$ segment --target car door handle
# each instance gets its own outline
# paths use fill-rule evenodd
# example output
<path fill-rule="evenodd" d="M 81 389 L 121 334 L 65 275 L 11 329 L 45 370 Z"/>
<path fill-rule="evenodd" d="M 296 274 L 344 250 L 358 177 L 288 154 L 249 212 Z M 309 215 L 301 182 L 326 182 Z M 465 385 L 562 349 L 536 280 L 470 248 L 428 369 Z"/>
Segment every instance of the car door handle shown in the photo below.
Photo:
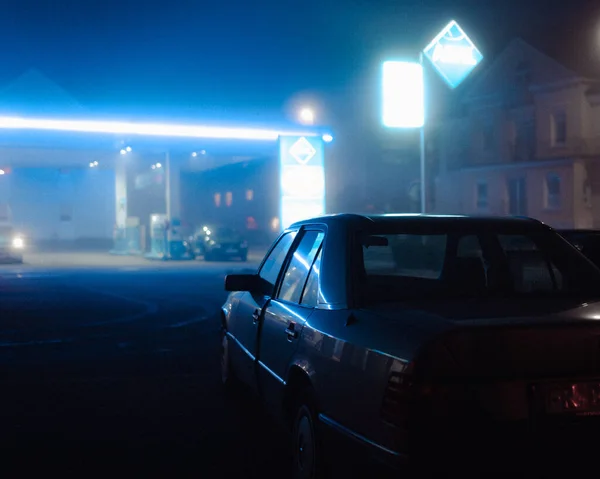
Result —
<path fill-rule="evenodd" d="M 285 331 L 286 335 L 287 335 L 288 341 L 291 341 L 298 338 L 298 331 L 296 331 L 295 327 L 296 323 L 290 323 L 288 327 Z"/>
<path fill-rule="evenodd" d="M 255 324 L 259 321 L 260 317 L 260 312 L 258 309 L 254 311 L 252 315 L 253 321 L 254 325 Z"/>

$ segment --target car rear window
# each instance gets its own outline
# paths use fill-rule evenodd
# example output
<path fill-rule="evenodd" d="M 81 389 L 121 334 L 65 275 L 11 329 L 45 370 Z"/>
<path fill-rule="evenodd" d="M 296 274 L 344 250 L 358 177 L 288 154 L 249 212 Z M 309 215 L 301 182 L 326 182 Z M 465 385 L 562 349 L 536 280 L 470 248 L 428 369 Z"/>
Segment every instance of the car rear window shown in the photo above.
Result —
<path fill-rule="evenodd" d="M 403 276 L 421 278 L 438 279 L 442 273 L 447 240 L 447 235 L 415 235 L 404 234 L 400 235 L 383 235 L 388 242 L 388 246 L 376 246 L 363 249 L 364 266 L 368 275 L 382 275 Z"/>
<path fill-rule="evenodd" d="M 600 294 L 600 275 L 580 254 L 551 231 L 522 233 L 483 230 L 477 231 L 390 234 L 386 232 L 370 235 L 360 234 L 362 267 L 358 274 L 363 299 L 369 302 L 386 302 L 412 298 L 461 297 L 483 297 L 491 295 L 530 297 L 544 295 L 560 295 Z"/>

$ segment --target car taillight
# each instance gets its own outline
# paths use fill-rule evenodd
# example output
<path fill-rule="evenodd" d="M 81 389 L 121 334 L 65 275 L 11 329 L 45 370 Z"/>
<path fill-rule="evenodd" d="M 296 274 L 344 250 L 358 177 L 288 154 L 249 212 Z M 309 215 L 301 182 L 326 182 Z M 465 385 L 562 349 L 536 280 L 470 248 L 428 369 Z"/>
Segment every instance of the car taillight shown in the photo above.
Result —
<path fill-rule="evenodd" d="M 433 386 L 428 384 L 421 384 L 414 381 L 414 377 L 412 373 L 413 368 L 409 365 L 403 372 L 391 371 L 383 397 L 381 412 L 381 416 L 383 420 L 397 426 L 405 427 L 406 423 L 412 405 L 431 396 L 434 392 Z"/>

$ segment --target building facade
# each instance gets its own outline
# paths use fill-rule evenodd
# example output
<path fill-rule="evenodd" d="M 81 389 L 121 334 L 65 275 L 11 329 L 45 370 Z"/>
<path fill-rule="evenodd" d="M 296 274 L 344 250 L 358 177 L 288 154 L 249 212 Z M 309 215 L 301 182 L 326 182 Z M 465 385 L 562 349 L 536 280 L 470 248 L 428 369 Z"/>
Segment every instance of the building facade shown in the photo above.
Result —
<path fill-rule="evenodd" d="M 430 209 L 437 213 L 509 215 L 522 215 L 536 218 L 556 228 L 600 228 L 600 82 L 582 77 L 521 40 L 514 40 L 468 87 L 448 119 L 436 124 L 436 136 L 438 140 L 439 169 L 434 185 L 436 202 Z"/>

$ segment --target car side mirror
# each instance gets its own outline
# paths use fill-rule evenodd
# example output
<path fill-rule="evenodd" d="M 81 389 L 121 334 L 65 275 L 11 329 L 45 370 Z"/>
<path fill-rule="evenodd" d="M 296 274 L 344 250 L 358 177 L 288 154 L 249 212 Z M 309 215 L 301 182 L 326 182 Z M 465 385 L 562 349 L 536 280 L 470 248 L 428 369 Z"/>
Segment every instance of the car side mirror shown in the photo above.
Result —
<path fill-rule="evenodd" d="M 230 274 L 225 276 L 225 290 L 229 292 L 255 292 L 259 290 L 260 286 L 260 277 L 256 274 Z"/>

